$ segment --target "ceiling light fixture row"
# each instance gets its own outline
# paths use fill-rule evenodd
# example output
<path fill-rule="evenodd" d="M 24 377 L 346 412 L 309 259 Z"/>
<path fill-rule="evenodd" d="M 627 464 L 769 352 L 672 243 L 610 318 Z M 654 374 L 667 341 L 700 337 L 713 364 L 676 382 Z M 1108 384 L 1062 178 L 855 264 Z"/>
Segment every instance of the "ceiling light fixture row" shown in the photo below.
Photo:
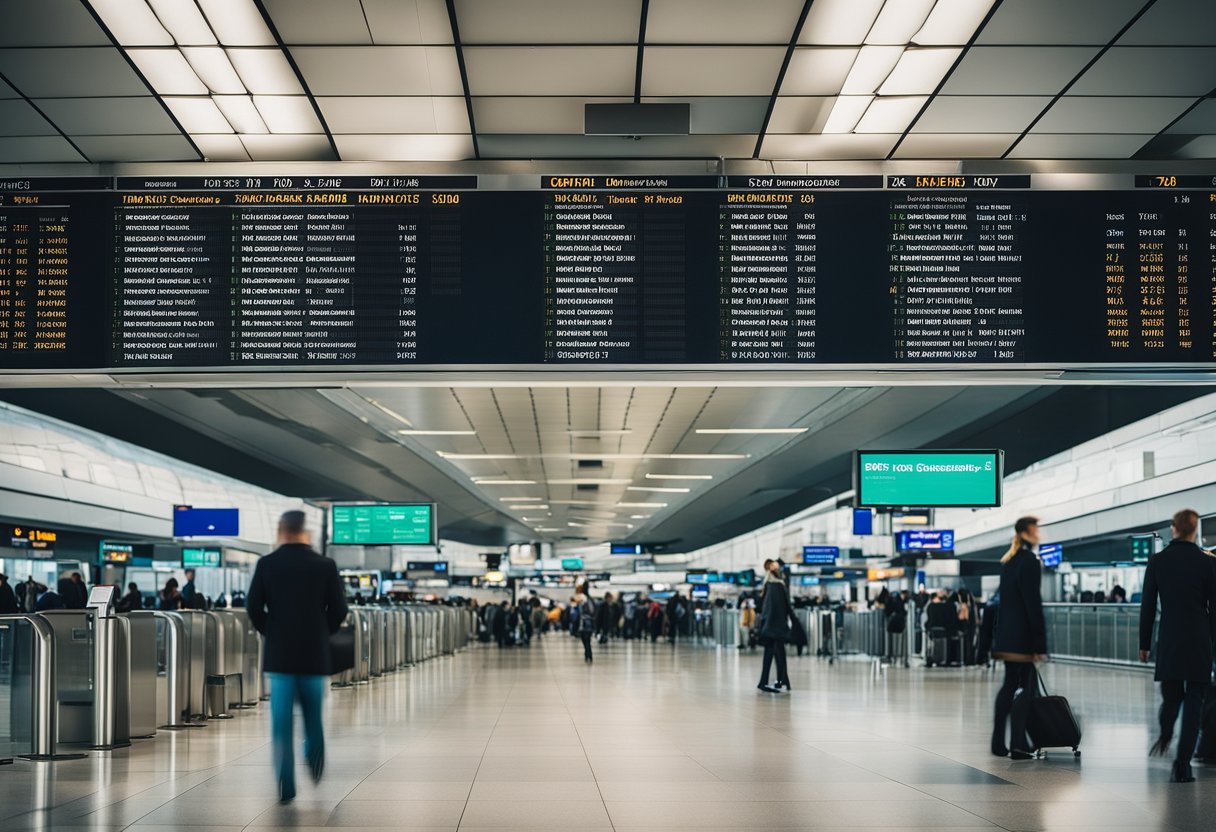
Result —
<path fill-rule="evenodd" d="M 877 12 L 822 129 L 824 134 L 869 133 L 900 133 L 905 130 L 949 71 L 993 5 L 994 0 L 887 0 Z"/>
<path fill-rule="evenodd" d="M 314 110 L 286 56 L 252 0 L 89 0 L 90 5 L 182 126 L 192 136 L 223 134 L 320 134 L 324 132 Z"/>

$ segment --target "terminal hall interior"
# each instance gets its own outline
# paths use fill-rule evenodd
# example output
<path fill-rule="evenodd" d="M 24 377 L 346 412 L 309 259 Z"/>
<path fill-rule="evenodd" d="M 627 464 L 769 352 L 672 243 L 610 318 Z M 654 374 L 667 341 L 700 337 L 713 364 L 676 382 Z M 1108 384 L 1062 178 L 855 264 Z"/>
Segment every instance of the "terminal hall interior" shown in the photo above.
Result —
<path fill-rule="evenodd" d="M 5 0 L 0 3 L 0 831 L 251 832 L 280 829 L 463 829 L 1154 830 L 1207 832 L 1216 820 L 1216 10 L 1210 0 Z"/>

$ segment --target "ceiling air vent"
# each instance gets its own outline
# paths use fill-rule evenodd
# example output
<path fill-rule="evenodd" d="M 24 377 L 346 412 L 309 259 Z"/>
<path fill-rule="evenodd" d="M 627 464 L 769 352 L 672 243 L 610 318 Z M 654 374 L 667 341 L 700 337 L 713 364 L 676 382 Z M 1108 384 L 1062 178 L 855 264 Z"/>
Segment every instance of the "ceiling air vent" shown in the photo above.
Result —
<path fill-rule="evenodd" d="M 623 136 L 634 137 L 664 135 L 690 135 L 690 105 L 686 103 L 627 103 L 597 104 L 587 103 L 584 109 L 584 135 Z"/>
<path fill-rule="evenodd" d="M 577 469 L 584 470 L 594 469 L 601 470 L 605 467 L 602 459 L 581 459 L 577 461 Z"/>
<path fill-rule="evenodd" d="M 599 485 L 594 483 L 584 483 L 575 485 L 578 492 L 598 492 L 599 488 Z"/>

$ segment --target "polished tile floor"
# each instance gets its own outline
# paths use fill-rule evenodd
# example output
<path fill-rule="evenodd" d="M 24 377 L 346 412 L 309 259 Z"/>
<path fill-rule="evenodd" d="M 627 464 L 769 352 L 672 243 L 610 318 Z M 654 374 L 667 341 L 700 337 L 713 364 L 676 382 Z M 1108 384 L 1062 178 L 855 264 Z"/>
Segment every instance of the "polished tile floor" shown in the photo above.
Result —
<path fill-rule="evenodd" d="M 987 755 L 989 716 L 996 676 L 977 669 L 893 669 L 881 674 L 867 661 L 791 659 L 794 694 L 776 697 L 755 691 L 760 656 L 704 647 L 617 643 L 598 650 L 594 667 L 584 666 L 577 641 L 553 634 L 529 649 L 475 648 L 330 695 L 328 706 L 328 767 L 322 784 L 313 787 L 302 770 L 299 799 L 287 808 L 276 805 L 270 768 L 266 706 L 199 729 L 162 733 L 122 751 L 78 761 L 0 766 L 0 831 L 45 829 L 222 830 L 329 827 L 424 829 L 643 829 L 1210 830 L 1216 827 L 1216 771 L 1200 770 L 1194 785 L 1168 785 L 1166 763 L 1145 757 L 1156 695 L 1148 674 L 1055 665 L 1047 669 L 1048 684 L 1071 698 L 1087 731 L 1081 761 L 1064 751 L 1044 761 L 1012 762 Z"/>

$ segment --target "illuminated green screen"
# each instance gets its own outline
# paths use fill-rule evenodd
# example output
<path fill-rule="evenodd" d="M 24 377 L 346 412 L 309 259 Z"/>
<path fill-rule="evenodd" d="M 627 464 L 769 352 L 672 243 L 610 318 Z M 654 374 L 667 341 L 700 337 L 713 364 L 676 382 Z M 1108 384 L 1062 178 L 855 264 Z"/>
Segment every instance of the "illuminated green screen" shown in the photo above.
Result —
<path fill-rule="evenodd" d="M 918 451 L 857 451 L 854 478 L 857 505 L 864 507 L 994 507 L 1000 505 L 1003 462 L 1003 452 L 996 450 L 922 450 Z"/>
<path fill-rule="evenodd" d="M 333 544 L 366 545 L 430 545 L 435 542 L 434 525 L 434 505 L 427 504 L 366 505 L 332 505 L 330 539 Z"/>

